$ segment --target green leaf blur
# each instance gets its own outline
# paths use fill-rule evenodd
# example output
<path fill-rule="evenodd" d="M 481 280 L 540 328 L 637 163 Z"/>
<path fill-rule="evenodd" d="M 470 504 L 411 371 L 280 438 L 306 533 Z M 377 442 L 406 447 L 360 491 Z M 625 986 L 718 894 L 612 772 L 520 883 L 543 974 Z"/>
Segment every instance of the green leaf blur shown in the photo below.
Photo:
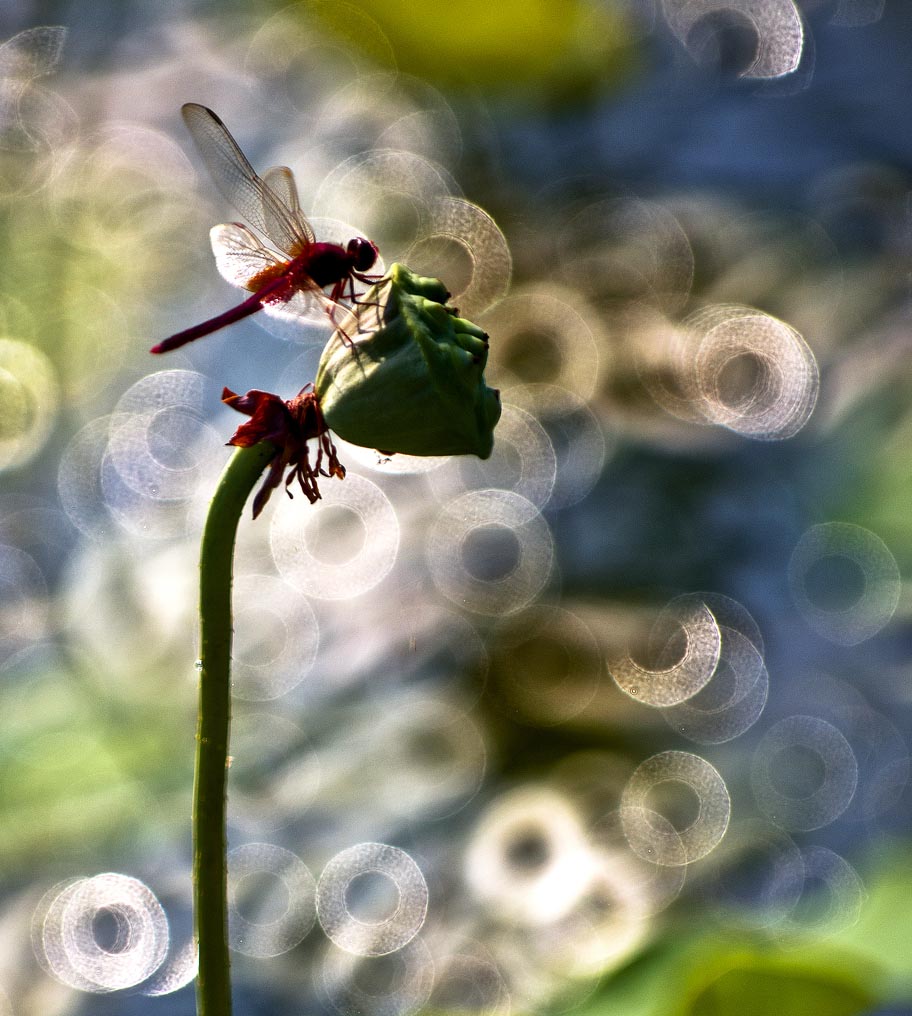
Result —
<path fill-rule="evenodd" d="M 525 99 L 569 99 L 607 88 L 629 72 L 635 58 L 629 20 L 616 4 L 581 0 L 554 3 L 547 0 L 505 0 L 496 4 L 479 0 L 460 0 L 444 4 L 413 4 L 375 0 L 357 0 L 353 5 L 374 19 L 393 47 L 400 70 L 440 84 L 487 90 Z M 317 4 L 311 10 L 330 33 L 351 39 L 349 5 Z"/>

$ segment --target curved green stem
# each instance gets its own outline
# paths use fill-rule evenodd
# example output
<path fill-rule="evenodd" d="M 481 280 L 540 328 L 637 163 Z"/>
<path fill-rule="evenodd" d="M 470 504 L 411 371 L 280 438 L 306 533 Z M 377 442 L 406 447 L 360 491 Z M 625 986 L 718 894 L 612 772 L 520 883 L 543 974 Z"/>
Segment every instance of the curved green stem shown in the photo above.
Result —
<path fill-rule="evenodd" d="M 227 933 L 226 790 L 230 711 L 230 670 L 232 627 L 231 591 L 233 554 L 238 520 L 254 484 L 277 451 L 273 445 L 263 442 L 252 447 L 237 449 L 223 472 L 211 502 L 203 534 L 200 561 L 200 673 L 196 760 L 193 806 L 193 855 L 194 921 L 199 953 L 199 970 L 197 982 L 197 1016 L 231 1016 L 231 997 Z"/>

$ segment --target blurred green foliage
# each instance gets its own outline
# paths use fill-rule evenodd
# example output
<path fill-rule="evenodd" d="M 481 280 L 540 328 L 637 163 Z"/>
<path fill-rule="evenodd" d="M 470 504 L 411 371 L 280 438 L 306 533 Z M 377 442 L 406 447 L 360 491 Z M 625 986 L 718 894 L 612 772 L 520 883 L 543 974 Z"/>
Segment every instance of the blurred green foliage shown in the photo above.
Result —
<path fill-rule="evenodd" d="M 884 853 L 866 881 L 868 894 L 858 922 L 821 940 L 812 936 L 777 939 L 758 931 L 727 931 L 723 936 L 712 923 L 689 919 L 686 927 L 676 922 L 654 946 L 613 977 L 580 1013 L 585 1016 L 619 1013 L 629 1016 L 847 1016 L 864 1013 L 877 1006 L 907 1001 L 912 995 L 912 923 L 908 919 L 908 887 L 912 873 L 912 856 L 905 850 Z"/>
<path fill-rule="evenodd" d="M 831 950 L 825 955 L 818 947 L 785 951 L 758 938 L 700 933 L 695 941 L 678 929 L 653 950 L 614 977 L 585 1010 L 585 1016 L 619 1013 L 629 1016 L 771 1016 L 854 1016 L 873 1007 L 878 1000 L 876 967 L 852 954 Z"/>
<path fill-rule="evenodd" d="M 584 0 L 567 0 L 559 5 L 545 0 L 503 0 L 495 5 L 482 0 L 460 0 L 442 5 L 391 3 L 380 0 L 356 0 L 355 6 L 375 20 L 390 41 L 400 70 L 439 84 L 482 89 L 536 100 L 546 95 L 566 101 L 613 85 L 632 68 L 635 57 L 629 20 L 615 5 Z M 348 4 L 307 5 L 331 33 L 352 39 Z"/>
<path fill-rule="evenodd" d="M 759 951 L 729 952 L 721 950 L 707 970 L 697 972 L 686 999 L 678 1011 L 683 1016 L 764 1016 L 774 1012 L 782 1016 L 805 1016 L 810 1013 L 826 1016 L 853 1016 L 870 1008 L 875 1003 L 875 996 L 860 977 L 835 965 L 822 965 L 796 957 L 765 954 Z"/>
<path fill-rule="evenodd" d="M 158 701 L 124 704 L 102 699 L 89 677 L 50 659 L 45 666 L 18 680 L 7 670 L 4 700 L 4 736 L 0 749 L 4 777 L 0 784 L 0 810 L 5 818 L 0 829 L 0 862 L 8 878 L 46 864 L 53 870 L 62 858 L 69 873 L 76 858 L 96 868 L 103 857 L 111 862 L 147 839 L 160 843 L 172 835 L 182 840 L 190 805 L 192 718 L 179 710 L 161 710 Z M 175 754 L 174 745 L 186 743 L 187 751 Z M 168 766 L 159 762 L 170 757 Z"/>
<path fill-rule="evenodd" d="M 912 922 L 909 918 L 909 887 L 912 882 L 912 855 L 907 848 L 887 848 L 883 853 L 872 875 L 866 884 L 867 898 L 857 923 L 838 931 L 829 941 L 834 948 L 844 948 L 879 968 L 886 992 L 898 998 L 912 999 Z"/>

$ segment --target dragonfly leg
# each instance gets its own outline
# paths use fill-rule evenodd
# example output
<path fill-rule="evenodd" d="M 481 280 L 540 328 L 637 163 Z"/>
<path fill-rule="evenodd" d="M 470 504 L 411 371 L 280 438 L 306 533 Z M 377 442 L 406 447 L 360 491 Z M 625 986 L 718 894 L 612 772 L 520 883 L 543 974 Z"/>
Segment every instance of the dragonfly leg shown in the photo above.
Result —
<path fill-rule="evenodd" d="M 345 293 L 345 286 L 347 279 L 343 279 L 336 282 L 329 294 L 330 306 L 325 308 L 328 316 L 334 327 L 341 337 L 344 344 L 349 346 L 353 346 L 353 341 L 346 331 L 336 319 L 336 312 L 339 307 L 339 299 L 344 297 Z"/>
<path fill-rule="evenodd" d="M 382 304 L 378 301 L 373 301 L 359 300 L 354 291 L 353 279 L 355 279 L 373 286 L 386 281 L 385 277 L 380 275 L 370 275 L 359 273 L 352 273 L 348 280 L 349 286 L 349 298 L 354 305 L 381 308 Z"/>

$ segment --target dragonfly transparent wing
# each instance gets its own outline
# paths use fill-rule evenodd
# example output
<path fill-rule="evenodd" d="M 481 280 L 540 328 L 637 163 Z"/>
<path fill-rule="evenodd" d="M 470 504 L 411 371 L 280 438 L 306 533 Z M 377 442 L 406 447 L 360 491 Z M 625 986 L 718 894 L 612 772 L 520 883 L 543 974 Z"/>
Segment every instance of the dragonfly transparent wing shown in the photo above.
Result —
<path fill-rule="evenodd" d="M 218 270 L 222 277 L 231 284 L 244 289 L 249 289 L 250 280 L 266 269 L 284 265 L 287 263 L 266 247 L 252 231 L 241 223 L 227 223 L 214 226 L 210 232 L 210 239 Z M 311 287 L 296 290 L 289 300 L 265 299 L 262 306 L 268 316 L 289 325 L 299 326 L 303 323 L 324 325 L 336 304 L 313 283 Z M 267 329 L 284 338 L 294 338 L 296 334 L 294 328 Z"/>
<path fill-rule="evenodd" d="M 265 269 L 285 263 L 268 249 L 250 229 L 239 223 L 227 223 L 215 226 L 210 231 L 210 242 L 218 270 L 224 279 L 233 285 L 247 289 L 249 281 Z"/>
<path fill-rule="evenodd" d="M 331 319 L 334 313 L 342 314 L 342 309 L 336 310 L 337 306 L 325 293 L 314 284 L 313 288 L 297 289 L 289 300 L 264 300 L 263 311 L 270 317 L 280 321 L 299 325 L 305 323 L 325 325 L 328 315 Z M 285 335 L 285 331 L 278 333 Z"/>
<path fill-rule="evenodd" d="M 311 243 L 315 242 L 315 235 L 309 223 L 301 210 L 297 189 L 292 171 L 287 166 L 278 166 L 269 169 L 264 173 L 262 178 L 264 182 L 290 214 L 300 236 L 304 237 Z M 269 219 L 269 209 L 263 209 L 267 219 Z"/>
<path fill-rule="evenodd" d="M 324 326 L 328 323 L 333 330 L 341 329 L 347 337 L 353 340 L 362 334 L 375 332 L 382 326 L 385 301 L 389 291 L 387 286 L 381 293 L 377 302 L 359 302 L 352 304 L 347 301 L 335 302 L 322 290 L 316 288 L 296 291 L 289 301 L 264 302 L 263 309 L 269 317 L 288 323 Z M 293 337 L 294 333 L 268 328 L 283 337 Z M 362 287 L 359 297 L 366 291 Z"/>
<path fill-rule="evenodd" d="M 182 106 L 182 115 L 189 131 L 218 189 L 246 220 L 282 251 L 292 256 L 305 248 L 313 240 L 309 225 L 303 234 L 298 220 L 304 218 L 285 205 L 279 196 L 256 173 L 218 116 L 208 108 L 193 102 Z"/>
<path fill-rule="evenodd" d="M 274 320 L 298 328 L 303 324 L 325 327 L 328 323 L 332 330 L 341 329 L 348 338 L 355 339 L 360 335 L 378 330 L 382 325 L 382 306 L 362 304 L 351 305 L 334 301 L 322 290 L 314 288 L 305 290 L 299 290 L 287 301 L 264 301 L 263 306 L 264 313 Z M 295 338 L 300 336 L 294 329 L 274 328 L 266 326 L 268 330 L 283 338 Z"/>

